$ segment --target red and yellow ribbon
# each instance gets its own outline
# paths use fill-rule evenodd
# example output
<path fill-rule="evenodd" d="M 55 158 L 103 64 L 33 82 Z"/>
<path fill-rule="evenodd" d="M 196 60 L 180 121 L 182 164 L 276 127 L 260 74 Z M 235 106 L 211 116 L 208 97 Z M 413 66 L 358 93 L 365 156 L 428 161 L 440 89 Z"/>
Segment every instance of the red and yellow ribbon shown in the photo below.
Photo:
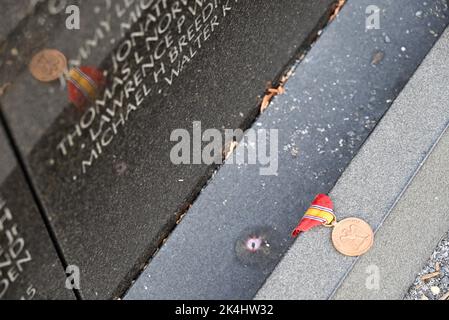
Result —
<path fill-rule="evenodd" d="M 319 194 L 314 200 L 309 208 L 304 215 L 299 224 L 293 232 L 292 235 L 294 237 L 298 236 L 301 232 L 305 232 L 317 226 L 322 225 L 333 225 L 331 224 L 337 220 L 334 214 L 332 201 L 329 196 L 323 194 Z"/>
<path fill-rule="evenodd" d="M 90 102 L 95 101 L 103 85 L 104 85 L 105 79 L 102 71 L 92 67 L 81 67 L 79 68 L 72 68 L 68 73 L 68 83 L 69 99 L 73 104 L 79 108 L 83 107 Z"/>

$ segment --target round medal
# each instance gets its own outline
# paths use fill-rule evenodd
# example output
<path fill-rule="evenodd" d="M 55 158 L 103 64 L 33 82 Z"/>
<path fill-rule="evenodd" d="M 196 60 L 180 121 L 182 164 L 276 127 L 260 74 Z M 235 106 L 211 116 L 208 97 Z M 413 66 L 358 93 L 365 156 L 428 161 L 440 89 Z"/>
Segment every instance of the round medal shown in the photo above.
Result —
<path fill-rule="evenodd" d="M 333 243 L 336 249 L 341 253 L 348 256 L 354 257 L 362 255 L 369 251 L 373 244 L 374 240 L 374 233 L 370 226 L 363 220 L 356 218 L 347 218 L 337 223 L 333 229 L 332 238 Z"/>
<path fill-rule="evenodd" d="M 36 54 L 32 59 L 29 68 L 32 75 L 38 80 L 42 82 L 50 82 L 58 79 L 63 74 L 67 67 L 67 59 L 60 51 L 52 49 L 45 49 Z"/>

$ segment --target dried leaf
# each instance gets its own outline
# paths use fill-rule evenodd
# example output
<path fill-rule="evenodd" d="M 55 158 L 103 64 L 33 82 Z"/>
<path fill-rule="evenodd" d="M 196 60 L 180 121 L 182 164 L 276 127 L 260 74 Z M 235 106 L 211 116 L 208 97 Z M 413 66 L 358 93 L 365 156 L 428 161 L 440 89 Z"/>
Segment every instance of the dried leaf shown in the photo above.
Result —
<path fill-rule="evenodd" d="M 270 102 L 274 95 L 272 94 L 269 94 L 265 95 L 262 101 L 260 112 L 263 113 L 268 107 L 270 103 Z"/>
<path fill-rule="evenodd" d="M 347 0 L 339 0 L 338 4 L 337 4 L 335 9 L 333 13 L 331 15 L 329 19 L 330 22 L 334 20 L 338 15 L 344 5 L 346 1 Z"/>
<path fill-rule="evenodd" d="M 226 160 L 229 158 L 237 147 L 239 142 L 233 141 L 232 142 L 228 144 L 225 148 L 225 154 L 224 156 Z"/>
<path fill-rule="evenodd" d="M 268 107 L 272 98 L 276 96 L 277 95 L 283 94 L 286 92 L 284 86 L 283 88 L 283 84 L 276 88 L 269 88 L 267 89 L 267 93 L 264 97 L 261 105 L 260 112 L 263 113 Z"/>
<path fill-rule="evenodd" d="M 293 74 L 294 70 L 294 67 L 293 67 L 281 78 L 280 82 L 280 86 L 283 87 L 284 87 L 285 84 L 288 80 Z M 302 57 L 306 55 L 303 52 Z"/>
<path fill-rule="evenodd" d="M 421 280 L 423 281 L 426 281 L 437 277 L 440 276 L 440 272 L 438 271 L 436 272 L 431 273 L 421 276 Z"/>
<path fill-rule="evenodd" d="M 435 270 L 436 272 L 440 272 L 441 268 L 440 263 L 438 262 L 436 262 L 435 266 Z"/>
<path fill-rule="evenodd" d="M 278 90 L 278 94 L 284 94 L 286 92 L 284 87 L 283 86 L 279 86 L 277 90 Z"/>
<path fill-rule="evenodd" d="M 181 214 L 178 218 L 176 222 L 177 225 L 179 225 L 183 219 L 185 217 L 186 213 L 182 213 L 184 214 Z"/>
<path fill-rule="evenodd" d="M 0 97 L 3 96 L 7 89 L 11 84 L 12 83 L 7 83 L 1 86 L 0 87 Z"/>
<path fill-rule="evenodd" d="M 268 107 L 272 98 L 276 96 L 277 95 L 284 94 L 286 91 L 284 87 L 284 86 L 294 71 L 293 67 L 280 79 L 279 84 L 280 85 L 276 88 L 272 88 L 272 83 L 268 82 L 266 88 L 266 93 L 262 100 L 260 111 L 260 113 L 263 113 Z"/>

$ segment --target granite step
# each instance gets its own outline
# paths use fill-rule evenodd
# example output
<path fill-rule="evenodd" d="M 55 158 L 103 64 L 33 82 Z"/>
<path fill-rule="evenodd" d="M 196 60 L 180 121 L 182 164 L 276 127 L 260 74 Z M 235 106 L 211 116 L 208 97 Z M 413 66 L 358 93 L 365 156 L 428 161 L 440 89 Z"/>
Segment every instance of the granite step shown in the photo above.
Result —
<path fill-rule="evenodd" d="M 354 262 L 337 254 L 331 245 L 328 230 L 315 230 L 293 244 L 290 234 L 316 194 L 330 192 L 343 173 L 349 164 L 364 155 L 365 146 L 359 154 L 361 147 L 402 90 L 449 23 L 446 1 L 368 1 L 348 1 L 337 19 L 327 27 L 303 61 L 299 63 L 285 86 L 286 93 L 275 98 L 269 108 L 253 125 L 252 130 L 266 130 L 278 136 L 277 175 L 260 175 L 264 165 L 224 165 L 215 175 L 188 211 L 185 217 L 127 294 L 126 299 L 250 299 L 256 297 L 270 299 L 328 298 Z M 368 186 L 388 190 L 389 184 L 384 186 L 360 179 L 366 175 L 365 168 L 353 179 L 359 183 L 361 203 L 369 209 L 368 203 L 376 202 L 369 197 L 374 191 L 363 189 Z M 356 188 L 349 188 L 352 197 L 340 197 L 333 191 L 339 215 L 354 214 L 344 203 L 358 203 L 359 192 L 354 195 Z M 366 11 L 373 6 L 380 12 L 380 29 L 367 29 Z M 424 139 L 427 144 L 422 150 L 422 158 L 428 151 L 428 145 L 435 141 L 435 136 L 421 136 L 420 130 L 416 139 Z M 245 139 L 236 150 L 237 158 L 253 147 Z M 382 220 L 380 216 L 364 214 L 373 227 Z M 367 159 L 379 160 L 375 153 L 369 153 Z M 415 167 L 419 164 L 419 157 L 410 160 Z M 403 139 L 397 137 L 393 142 L 400 144 Z M 431 111 L 418 110 L 424 116 Z M 409 127 L 398 127 L 409 133 Z M 395 176 L 390 169 L 388 177 Z M 406 143 L 397 147 L 409 147 Z"/>
<path fill-rule="evenodd" d="M 344 257 L 335 251 L 330 240 L 330 230 L 315 230 L 298 239 L 257 295 L 257 299 L 402 299 L 425 261 L 449 228 L 449 205 L 447 197 L 449 171 L 447 165 L 449 158 L 449 123 L 448 84 L 449 66 L 448 62 L 449 34 L 448 28 L 421 65 L 330 193 L 335 203 L 336 211 L 340 218 L 354 216 L 366 219 L 376 232 L 375 244 L 371 251 L 359 258 Z"/>

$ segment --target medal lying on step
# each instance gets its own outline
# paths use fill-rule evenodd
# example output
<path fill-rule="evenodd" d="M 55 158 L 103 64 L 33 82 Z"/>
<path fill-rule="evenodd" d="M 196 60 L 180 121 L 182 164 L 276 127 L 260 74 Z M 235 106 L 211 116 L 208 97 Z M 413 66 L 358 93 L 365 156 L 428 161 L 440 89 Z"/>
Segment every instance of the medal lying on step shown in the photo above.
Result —
<path fill-rule="evenodd" d="M 308 231 L 314 227 L 321 226 L 333 228 L 332 239 L 335 249 L 344 255 L 354 257 L 362 255 L 369 251 L 374 242 L 374 234 L 372 228 L 364 221 L 358 218 L 348 218 L 338 222 L 333 210 L 333 204 L 331 199 L 326 195 L 320 194 L 314 200 L 297 227 L 291 235 L 296 238 L 300 233 Z"/>

